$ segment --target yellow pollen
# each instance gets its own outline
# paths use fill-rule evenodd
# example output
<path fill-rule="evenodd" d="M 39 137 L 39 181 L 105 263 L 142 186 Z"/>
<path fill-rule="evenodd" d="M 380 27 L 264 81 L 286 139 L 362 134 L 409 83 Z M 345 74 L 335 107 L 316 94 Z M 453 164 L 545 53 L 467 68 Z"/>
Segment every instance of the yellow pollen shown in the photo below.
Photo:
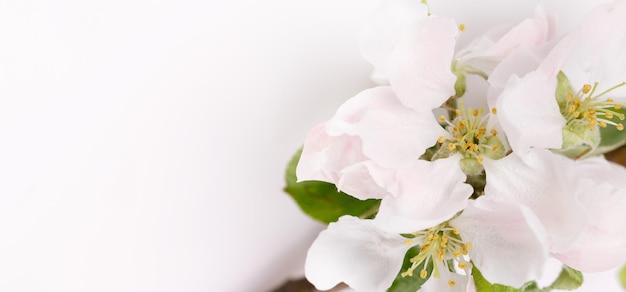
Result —
<path fill-rule="evenodd" d="M 474 117 L 478 116 L 479 112 L 477 109 L 474 109 L 472 113 Z"/>
<path fill-rule="evenodd" d="M 433 237 L 434 240 L 437 240 L 441 237 L 437 234 L 435 234 Z"/>
<path fill-rule="evenodd" d="M 497 110 L 495 107 L 491 109 L 491 111 L 493 114 L 497 114 Z"/>
<path fill-rule="evenodd" d="M 468 250 L 472 248 L 472 243 L 470 242 L 466 242 L 465 246 L 467 250 Z"/>
<path fill-rule="evenodd" d="M 569 105 L 568 110 L 568 112 L 572 113 L 573 112 L 576 110 L 576 106 L 572 104 L 573 105 Z"/>
<path fill-rule="evenodd" d="M 607 118 L 612 119 L 614 115 L 613 113 L 609 112 L 608 112 L 605 114 Z"/>
<path fill-rule="evenodd" d="M 464 130 L 466 126 L 464 122 L 463 121 L 459 121 L 459 124 L 458 125 L 460 130 Z"/>
<path fill-rule="evenodd" d="M 456 283 L 454 282 L 456 281 L 450 280 L 449 279 L 448 284 L 450 287 L 454 287 Z"/>
<path fill-rule="evenodd" d="M 493 152 L 498 151 L 499 148 L 498 145 L 494 145 L 492 148 L 492 151 L 495 151 Z"/>
<path fill-rule="evenodd" d="M 427 271 L 424 269 L 420 271 L 420 278 L 425 279 L 427 276 Z"/>
<path fill-rule="evenodd" d="M 622 105 L 621 104 L 617 104 L 613 107 L 618 110 L 622 108 Z"/>
<path fill-rule="evenodd" d="M 584 94 L 590 93 L 589 92 L 591 89 L 592 88 L 590 84 L 584 84 L 583 87 L 582 91 L 583 91 Z"/>
<path fill-rule="evenodd" d="M 575 118 L 578 118 L 580 116 L 580 112 L 576 111 L 573 113 Z"/>
<path fill-rule="evenodd" d="M 455 137 L 458 142 L 459 140 L 459 142 L 463 140 L 463 136 L 462 135 L 458 135 Z"/>
<path fill-rule="evenodd" d="M 479 164 L 482 164 L 484 159 L 482 156 L 480 156 L 476 159 Z"/>
<path fill-rule="evenodd" d="M 493 136 L 497 136 L 498 133 L 497 130 L 493 129 L 492 131 L 491 129 L 491 135 Z"/>
<path fill-rule="evenodd" d="M 617 130 L 620 131 L 624 130 L 624 125 L 620 123 L 616 125 Z"/>
<path fill-rule="evenodd" d="M 573 95 L 570 91 L 570 93 L 568 93 L 567 97 L 567 101 L 573 101 Z"/>
<path fill-rule="evenodd" d="M 439 118 L 439 121 L 443 123 L 443 121 L 444 123 L 446 119 L 445 116 L 441 115 Z"/>
<path fill-rule="evenodd" d="M 437 141 L 437 142 L 441 144 L 441 143 L 445 142 L 445 138 L 442 136 L 440 136 Z"/>
<path fill-rule="evenodd" d="M 454 143 L 449 143 L 448 146 L 449 150 L 454 150 L 456 148 Z"/>
<path fill-rule="evenodd" d="M 601 127 L 604 128 L 608 127 L 607 126 L 607 124 L 605 122 L 601 121 L 597 124 Z"/>
<path fill-rule="evenodd" d="M 454 228 L 453 231 L 454 234 L 459 234 L 459 232 L 458 228 Z"/>
<path fill-rule="evenodd" d="M 457 250 L 458 251 L 454 251 L 453 254 L 455 257 L 459 257 L 462 253 L 461 251 Z"/>
<path fill-rule="evenodd" d="M 464 31 L 466 27 L 465 24 L 461 23 L 459 26 L 459 30 L 462 31 Z"/>
<path fill-rule="evenodd" d="M 433 239 L 433 234 L 428 234 L 427 239 L 428 241 L 432 241 Z"/>
<path fill-rule="evenodd" d="M 459 262 L 458 265 L 459 268 L 463 269 L 467 268 L 467 263 L 463 262 Z"/>
<path fill-rule="evenodd" d="M 447 237 L 449 236 L 443 235 L 441 238 L 443 239 L 441 240 L 447 242 L 449 238 Z"/>
<path fill-rule="evenodd" d="M 414 242 L 410 239 L 408 239 L 404 241 L 404 244 L 407 245 L 412 245 L 413 243 Z"/>
<path fill-rule="evenodd" d="M 447 247 L 447 243 L 443 241 L 441 241 L 440 244 L 441 247 L 443 248 Z"/>
<path fill-rule="evenodd" d="M 459 116 L 463 113 L 458 109 L 455 109 L 455 113 L 458 117 Z"/>

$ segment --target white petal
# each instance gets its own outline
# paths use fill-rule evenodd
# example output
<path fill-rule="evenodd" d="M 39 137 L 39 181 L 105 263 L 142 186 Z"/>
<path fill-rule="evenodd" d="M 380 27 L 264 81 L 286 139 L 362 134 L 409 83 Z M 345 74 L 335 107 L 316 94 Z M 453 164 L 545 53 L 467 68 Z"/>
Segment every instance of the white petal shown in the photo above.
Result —
<path fill-rule="evenodd" d="M 451 96 L 455 94 L 454 86 L 456 81 L 456 76 L 452 73 L 451 69 L 458 28 L 456 24 L 452 19 L 440 17 L 431 17 L 418 22 L 405 31 L 400 41 L 394 50 L 392 56 L 389 76 L 390 84 L 404 105 L 417 110 L 429 110 L 439 107 Z"/>
<path fill-rule="evenodd" d="M 397 44 L 405 28 L 418 20 L 426 18 L 428 14 L 428 8 L 423 4 L 418 1 L 410 0 L 384 0 L 370 17 L 365 24 L 360 40 L 360 47 L 363 57 L 373 65 L 375 69 L 375 76 L 379 79 L 387 79 L 389 63 L 392 50 Z"/>
<path fill-rule="evenodd" d="M 362 200 L 371 199 L 380 199 L 385 197 L 391 195 L 389 192 L 377 184 L 375 179 L 372 176 L 372 171 L 369 169 L 373 167 L 378 168 L 376 164 L 371 161 L 366 161 L 357 163 L 343 170 L 337 183 L 337 188 L 346 193 L 354 197 Z"/>
<path fill-rule="evenodd" d="M 461 170 L 459 164 L 460 155 L 431 162 L 417 160 L 409 167 L 393 171 L 383 171 L 373 175 L 379 184 L 389 191 L 394 197 L 387 197 L 382 200 L 379 212 L 375 219 L 375 223 L 383 229 L 393 232 L 408 233 L 428 228 L 440 223 L 450 218 L 466 206 L 467 200 L 473 191 L 471 187 L 464 183 L 466 176 Z"/>
<path fill-rule="evenodd" d="M 384 167 L 400 167 L 420 157 L 426 149 L 434 145 L 439 137 L 448 134 L 438 123 L 431 112 L 418 112 L 403 106 L 389 87 L 385 86 L 380 86 L 362 92 L 341 106 L 336 115 L 329 123 L 329 133 L 333 135 L 346 134 L 360 137 L 363 144 L 363 153 L 372 160 Z"/>
<path fill-rule="evenodd" d="M 460 216 L 452 220 L 450 224 L 458 229 L 463 240 L 472 244 L 469 254 L 475 265 L 488 281 L 516 287 L 522 286 L 525 282 L 539 278 L 542 273 L 544 264 L 548 258 L 548 245 L 545 231 L 538 219 L 527 207 L 507 201 L 484 197 L 480 197 L 468 205 Z"/>
<path fill-rule="evenodd" d="M 581 235 L 571 247 L 556 256 L 566 264 L 584 272 L 598 272 L 613 268 L 626 262 L 626 211 L 626 170 L 623 166 L 610 163 L 602 158 L 594 158 L 577 161 L 575 170 L 579 173 L 581 179 L 577 187 L 578 198 L 588 215 L 588 221 Z"/>
<path fill-rule="evenodd" d="M 523 155 L 532 147 L 561 149 L 562 144 L 562 129 L 565 124 L 565 120 L 561 114 L 555 97 L 556 85 L 556 78 L 546 77 L 540 72 L 534 71 L 520 79 L 513 76 L 502 93 L 498 98 L 496 105 L 499 120 L 514 152 Z"/>
<path fill-rule="evenodd" d="M 468 276 L 462 275 L 448 271 L 448 270 L 442 267 L 439 270 L 439 276 L 438 278 L 431 276 L 422 287 L 419 291 L 422 292 L 438 292 L 442 291 L 457 292 L 466 292 L 468 289 Z"/>
<path fill-rule="evenodd" d="M 573 161 L 544 149 L 532 149 L 526 156 L 522 157 L 513 154 L 496 161 L 486 159 L 483 163 L 487 176 L 487 183 L 485 189 L 486 196 L 493 196 L 514 202 L 518 202 L 527 206 L 535 213 L 547 230 L 550 240 L 552 252 L 559 252 L 568 247 L 579 235 L 586 221 L 584 210 L 575 199 L 575 191 L 577 179 L 572 171 Z"/>
<path fill-rule="evenodd" d="M 396 234 L 386 233 L 373 226 L 371 220 L 363 220 L 349 216 L 343 216 L 335 223 L 331 223 L 326 230 L 321 232 L 318 237 L 309 249 L 305 265 L 305 274 L 308 280 L 321 290 L 327 290 L 342 282 L 359 291 L 384 291 L 390 286 L 401 268 L 404 255 L 410 246 L 405 246 L 403 237 Z"/>

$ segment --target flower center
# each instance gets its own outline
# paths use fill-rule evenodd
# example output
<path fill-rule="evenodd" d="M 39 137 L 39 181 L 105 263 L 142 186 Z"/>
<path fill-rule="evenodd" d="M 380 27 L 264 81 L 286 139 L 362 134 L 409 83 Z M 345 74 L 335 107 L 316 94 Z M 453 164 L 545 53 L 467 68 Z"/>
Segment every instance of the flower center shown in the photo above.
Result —
<path fill-rule="evenodd" d="M 566 127 L 574 129 L 580 126 L 586 126 L 591 130 L 595 129 L 597 125 L 603 129 L 609 125 L 615 126 L 620 131 L 624 130 L 624 125 L 613 120 L 616 116 L 621 122 L 625 118 L 624 114 L 615 111 L 622 108 L 623 104 L 615 102 L 611 97 L 604 100 L 599 99 L 613 90 L 625 85 L 626 83 L 621 83 L 608 89 L 601 93 L 594 95 L 598 85 L 597 81 L 593 86 L 589 84 L 585 84 L 577 93 L 569 92 L 567 96 L 565 106 L 561 108 L 561 112 L 566 120 Z"/>
<path fill-rule="evenodd" d="M 504 147 L 501 141 L 498 137 L 498 132 L 488 125 L 489 117 L 486 113 L 484 116 L 484 109 L 472 109 L 471 107 L 465 108 L 463 102 L 459 100 L 459 108 L 455 109 L 455 117 L 451 121 L 443 115 L 439 117 L 439 121 L 451 135 L 455 139 L 447 139 L 443 136 L 438 139 L 439 152 L 432 159 L 448 157 L 455 153 L 460 153 L 464 158 L 461 162 L 461 166 L 467 175 L 479 174 L 482 170 L 483 155 L 493 159 L 499 159 L 505 156 Z M 494 107 L 491 112 L 496 115 L 496 110 Z"/>
<path fill-rule="evenodd" d="M 445 222 L 434 227 L 425 230 L 412 233 L 413 238 L 407 239 L 405 245 L 412 245 L 416 242 L 421 243 L 420 252 L 414 257 L 410 259 L 411 265 L 407 270 L 401 273 L 401 277 L 412 276 L 414 272 L 418 267 L 422 267 L 419 274 L 422 279 L 428 277 L 427 267 L 431 265 L 433 268 L 432 272 L 435 277 L 439 278 L 439 269 L 442 268 L 452 271 L 457 269 L 453 265 L 465 271 L 466 275 L 469 275 L 470 266 L 466 257 L 471 246 L 471 242 L 464 242 L 459 235 L 459 230 L 450 226 Z M 447 283 L 451 286 L 455 285 L 454 280 Z"/>

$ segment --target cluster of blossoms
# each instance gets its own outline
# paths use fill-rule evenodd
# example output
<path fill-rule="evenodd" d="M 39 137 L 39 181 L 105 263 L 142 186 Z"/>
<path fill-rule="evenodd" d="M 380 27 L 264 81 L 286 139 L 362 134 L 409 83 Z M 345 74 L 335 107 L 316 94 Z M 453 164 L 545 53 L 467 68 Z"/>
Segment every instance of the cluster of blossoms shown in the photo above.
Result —
<path fill-rule="evenodd" d="M 374 77 L 381 85 L 363 91 L 345 102 L 330 120 L 315 127 L 307 137 L 297 169 L 298 181 L 315 180 L 333 183 L 342 191 L 358 199 L 382 199 L 374 219 L 344 216 L 321 232 L 309 251 L 305 268 L 306 277 L 319 289 L 329 289 L 342 282 L 357 290 L 384 291 L 390 286 L 398 274 L 428 279 L 421 291 L 473 291 L 472 267 L 478 269 L 488 281 L 514 287 L 541 278 L 548 258 L 556 258 L 566 265 L 585 272 L 604 271 L 626 262 L 626 169 L 603 158 L 602 130 L 610 128 L 618 132 L 624 129 L 621 107 L 626 101 L 626 0 L 619 0 L 593 8 L 575 28 L 566 32 L 558 32 L 556 17 L 538 6 L 534 15 L 499 35 L 485 34 L 462 49 L 455 46 L 469 28 L 431 10 L 427 4 L 418 0 L 385 0 L 370 19 L 362 36 L 362 54 L 375 68 Z M 405 255 L 412 246 L 420 248 L 409 268 L 401 269 Z M 471 77 L 481 85 L 470 85 Z"/>

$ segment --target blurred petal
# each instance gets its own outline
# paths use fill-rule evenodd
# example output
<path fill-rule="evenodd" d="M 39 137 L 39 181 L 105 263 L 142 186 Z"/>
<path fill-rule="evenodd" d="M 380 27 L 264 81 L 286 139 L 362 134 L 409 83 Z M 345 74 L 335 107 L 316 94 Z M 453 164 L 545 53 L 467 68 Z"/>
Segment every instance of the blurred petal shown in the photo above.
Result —
<path fill-rule="evenodd" d="M 362 200 L 371 199 L 380 199 L 385 197 L 391 195 L 389 192 L 377 184 L 375 179 L 372 176 L 371 167 L 377 167 L 372 161 L 364 161 L 353 165 L 346 168 L 342 171 L 341 176 L 337 184 L 337 188 L 346 193 L 354 197 Z"/>
<path fill-rule="evenodd" d="M 522 286 L 526 281 L 538 279 L 542 275 L 544 263 L 548 260 L 548 245 L 545 230 L 533 212 L 525 206 L 503 200 L 481 197 L 471 202 L 461 215 L 450 222 L 451 226 L 458 228 L 464 241 L 472 244 L 469 254 L 474 264 L 481 272 L 488 281 L 516 287 Z"/>
<path fill-rule="evenodd" d="M 370 220 L 363 220 L 349 216 L 342 216 L 337 223 L 331 223 L 326 230 L 321 232 L 318 237 L 309 249 L 305 266 L 305 274 L 308 280 L 321 290 L 327 290 L 342 282 L 359 291 L 385 291 L 391 284 L 401 268 L 404 256 L 410 247 L 403 243 L 405 239 L 400 235 L 383 232 L 375 227 Z"/>
<path fill-rule="evenodd" d="M 375 70 L 374 75 L 375 79 L 386 80 L 388 77 L 388 70 L 391 54 L 394 48 L 397 44 L 404 30 L 411 24 L 428 16 L 428 8 L 423 4 L 418 1 L 410 0 L 384 0 L 370 17 L 365 24 L 360 40 L 360 46 L 361 52 L 364 58 L 373 65 Z"/>
<path fill-rule="evenodd" d="M 578 198 L 588 215 L 588 221 L 581 235 L 570 248 L 556 255 L 561 261 L 572 267 L 585 272 L 596 272 L 608 270 L 626 262 L 626 169 L 622 166 L 611 163 L 602 158 L 594 158 L 577 161 L 576 170 L 582 178 L 577 188 Z"/>

